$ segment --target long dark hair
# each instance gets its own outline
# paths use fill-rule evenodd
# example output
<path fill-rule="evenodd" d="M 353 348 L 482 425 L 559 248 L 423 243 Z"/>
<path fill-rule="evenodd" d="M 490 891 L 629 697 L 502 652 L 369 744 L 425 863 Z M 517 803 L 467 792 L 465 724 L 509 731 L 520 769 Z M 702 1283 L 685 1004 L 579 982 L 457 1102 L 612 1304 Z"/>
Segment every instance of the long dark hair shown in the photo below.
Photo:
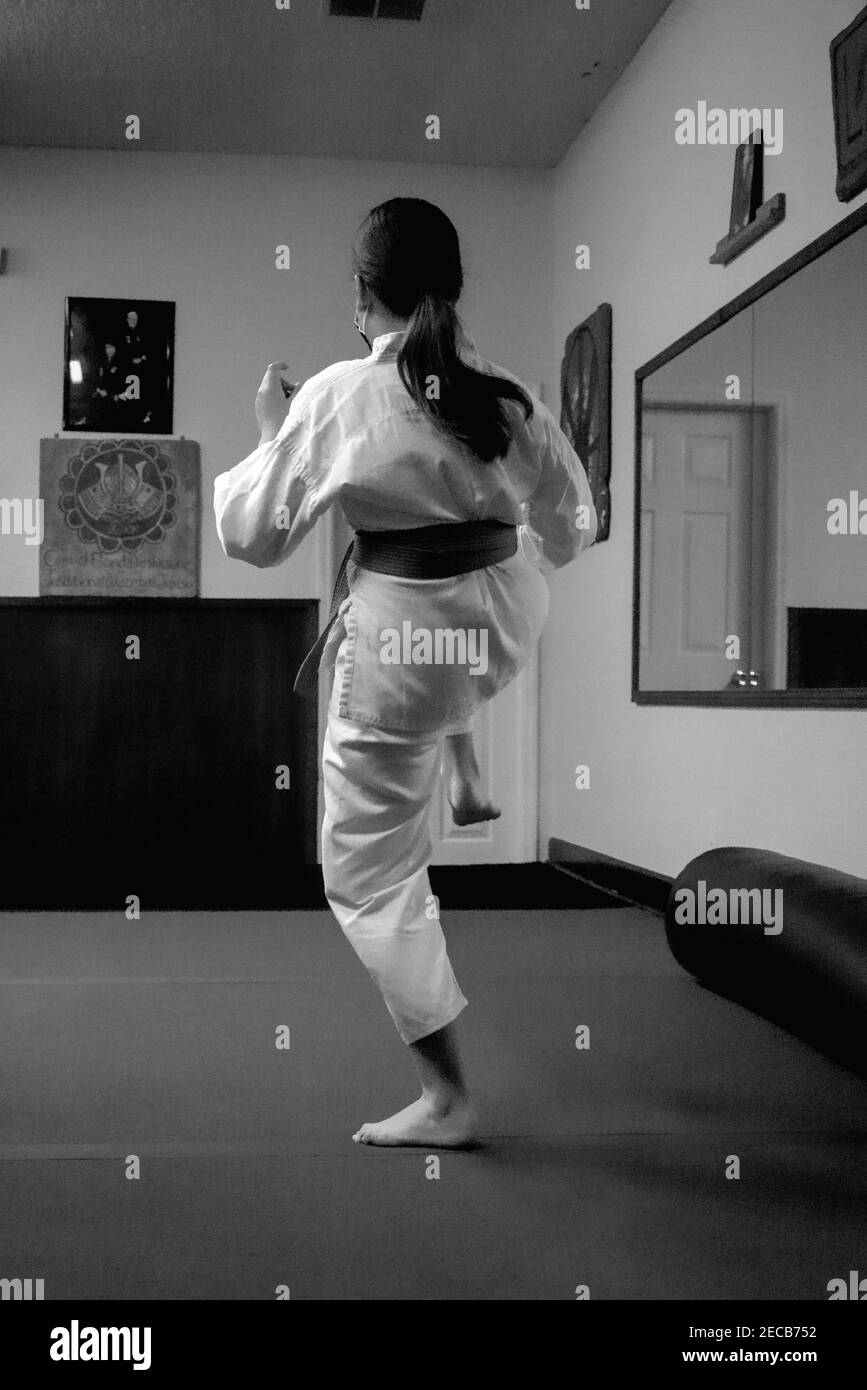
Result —
<path fill-rule="evenodd" d="M 526 420 L 532 417 L 533 405 L 527 393 L 515 382 L 474 369 L 460 359 L 457 340 L 460 322 L 455 305 L 464 286 L 459 241 L 455 226 L 441 209 L 421 198 L 394 198 L 372 209 L 358 230 L 353 246 L 353 270 L 390 314 L 411 320 L 396 360 L 401 379 L 415 402 L 430 418 L 471 449 L 483 461 L 490 462 L 508 453 L 514 430 L 502 402 L 514 401 L 523 407 Z M 429 395 L 431 377 L 437 380 L 439 397 Z"/>

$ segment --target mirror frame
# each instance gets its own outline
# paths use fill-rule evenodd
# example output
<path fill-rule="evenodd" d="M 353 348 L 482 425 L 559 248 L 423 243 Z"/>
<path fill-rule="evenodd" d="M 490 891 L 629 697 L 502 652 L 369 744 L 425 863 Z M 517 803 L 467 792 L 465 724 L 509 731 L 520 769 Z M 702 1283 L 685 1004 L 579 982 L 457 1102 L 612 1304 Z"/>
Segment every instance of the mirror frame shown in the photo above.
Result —
<path fill-rule="evenodd" d="M 635 374 L 635 482 L 633 559 L 632 704 L 652 706 L 730 707 L 744 709 L 790 708 L 867 709 L 867 687 L 745 691 L 739 690 L 699 691 L 644 691 L 640 689 L 640 572 L 642 428 L 643 384 L 645 379 L 706 336 L 755 303 L 788 279 L 867 225 L 867 207 L 866 203 L 707 318 L 637 370 Z"/>

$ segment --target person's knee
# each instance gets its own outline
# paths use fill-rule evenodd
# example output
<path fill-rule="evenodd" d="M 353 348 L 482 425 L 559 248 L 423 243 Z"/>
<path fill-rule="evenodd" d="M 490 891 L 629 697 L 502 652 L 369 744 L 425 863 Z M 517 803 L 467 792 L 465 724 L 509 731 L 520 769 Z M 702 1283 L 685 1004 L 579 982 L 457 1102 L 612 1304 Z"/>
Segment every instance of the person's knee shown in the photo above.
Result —
<path fill-rule="evenodd" d="M 387 878 L 382 865 L 377 865 L 372 859 L 370 853 L 335 853 L 326 846 L 323 854 L 322 867 L 324 891 L 328 903 L 338 915 L 357 910 L 364 902 L 372 900 Z"/>
<path fill-rule="evenodd" d="M 340 866 L 333 855 L 328 851 L 328 845 L 323 846 L 322 865 L 323 883 L 325 896 L 330 905 L 342 902 L 345 889 L 345 874 L 341 872 Z"/>

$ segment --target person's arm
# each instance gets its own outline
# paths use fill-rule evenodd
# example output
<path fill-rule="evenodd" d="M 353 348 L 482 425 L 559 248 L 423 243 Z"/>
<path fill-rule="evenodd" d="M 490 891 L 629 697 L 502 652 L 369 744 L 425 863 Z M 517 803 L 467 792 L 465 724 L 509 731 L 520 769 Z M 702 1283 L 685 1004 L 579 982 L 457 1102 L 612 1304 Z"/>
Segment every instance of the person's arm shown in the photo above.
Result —
<path fill-rule="evenodd" d="M 225 554 L 261 568 L 277 566 L 290 556 L 333 500 L 319 479 L 315 487 L 309 467 L 310 424 L 302 406 L 296 409 L 299 393 L 294 393 L 287 415 L 278 429 L 274 411 L 287 409 L 278 378 L 272 384 L 281 395 L 281 404 L 270 411 L 262 405 L 262 394 L 269 376 L 276 368 L 270 368 L 256 401 L 261 433 L 259 445 L 247 458 L 216 478 L 214 485 L 214 509 L 218 535 Z"/>
<path fill-rule="evenodd" d="M 544 563 L 543 569 L 558 569 L 569 563 L 594 543 L 597 531 L 597 516 L 588 479 L 581 461 L 548 409 L 536 406 L 543 433 L 542 446 L 542 468 L 538 484 L 533 494 L 523 505 L 526 527 Z"/>

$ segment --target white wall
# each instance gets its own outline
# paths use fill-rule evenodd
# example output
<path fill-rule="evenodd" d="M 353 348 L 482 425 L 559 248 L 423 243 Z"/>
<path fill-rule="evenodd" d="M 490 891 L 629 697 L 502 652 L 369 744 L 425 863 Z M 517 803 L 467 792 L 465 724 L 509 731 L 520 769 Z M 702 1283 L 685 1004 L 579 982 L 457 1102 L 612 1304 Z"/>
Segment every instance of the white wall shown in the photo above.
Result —
<path fill-rule="evenodd" d="M 634 443 L 634 373 L 637 367 L 855 209 L 837 202 L 828 44 L 861 9 L 861 0 L 676 0 L 557 169 L 554 196 L 554 290 L 548 374 L 552 380 L 567 333 L 602 300 L 614 305 L 612 537 L 552 581 L 552 607 L 542 651 L 541 849 L 552 835 L 673 875 L 694 855 L 720 843 L 758 846 L 866 874 L 867 781 L 863 774 L 867 711 L 757 711 L 638 707 L 630 702 Z M 726 147 L 681 147 L 674 142 L 675 112 L 704 100 L 712 106 L 784 108 L 784 152 L 766 159 L 766 195 L 787 192 L 788 220 L 726 269 L 707 264 L 728 223 L 734 151 Z M 576 792 L 572 768 L 585 761 L 591 768 L 591 789 Z M 574 247 L 581 242 L 591 246 L 591 270 L 574 269 Z"/>
<path fill-rule="evenodd" d="M 269 360 L 287 360 L 293 377 L 301 380 L 336 360 L 366 355 L 353 324 L 354 299 L 349 246 L 357 226 L 372 205 L 396 195 L 425 196 L 443 207 L 458 226 L 464 253 L 466 288 L 460 309 L 482 352 L 533 382 L 541 382 L 547 349 L 552 175 L 540 171 L 492 170 L 314 159 L 2 148 L 0 152 L 1 244 L 9 248 L 8 274 L 0 280 L 0 496 L 26 498 L 38 495 L 38 439 L 62 431 L 63 322 L 65 296 L 154 298 L 176 300 L 175 434 L 197 440 L 202 450 L 202 597 L 320 597 L 313 534 L 286 565 L 265 572 L 224 557 L 215 534 L 211 504 L 213 477 L 249 453 L 259 437 L 252 409 L 256 389 Z M 0 595 L 38 594 L 38 548 L 15 536 L 0 538 Z M 291 270 L 276 270 L 274 248 L 282 242 L 291 246 Z"/>

